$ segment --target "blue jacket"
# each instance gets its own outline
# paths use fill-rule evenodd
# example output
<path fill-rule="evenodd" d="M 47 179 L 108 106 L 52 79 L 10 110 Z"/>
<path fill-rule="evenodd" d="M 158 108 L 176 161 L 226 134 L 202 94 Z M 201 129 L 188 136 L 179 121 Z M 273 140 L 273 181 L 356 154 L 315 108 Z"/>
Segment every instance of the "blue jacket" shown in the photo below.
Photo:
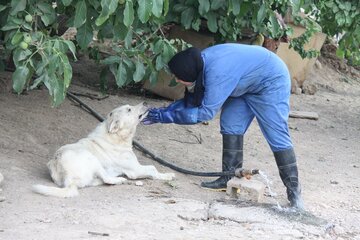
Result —
<path fill-rule="evenodd" d="M 287 68 L 280 58 L 270 51 L 260 46 L 247 45 L 230 43 L 216 45 L 202 50 L 202 57 L 204 62 L 203 83 L 205 89 L 203 101 L 200 107 L 186 108 L 183 99 L 177 101 L 169 106 L 165 114 L 170 118 L 164 118 L 161 122 L 166 123 L 191 124 L 199 122 L 207 121 L 213 118 L 220 109 L 226 100 L 230 97 L 238 97 L 247 94 L 261 94 L 267 86 L 280 75 L 288 74 Z"/>

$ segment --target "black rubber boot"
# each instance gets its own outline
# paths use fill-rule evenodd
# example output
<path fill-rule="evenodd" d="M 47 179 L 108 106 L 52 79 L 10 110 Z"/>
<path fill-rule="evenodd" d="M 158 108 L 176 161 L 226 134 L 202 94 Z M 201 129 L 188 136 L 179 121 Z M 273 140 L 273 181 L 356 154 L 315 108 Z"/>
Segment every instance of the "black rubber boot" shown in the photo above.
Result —
<path fill-rule="evenodd" d="M 274 152 L 274 154 L 279 171 L 281 179 L 283 183 L 287 189 L 287 195 L 290 202 L 290 206 L 297 208 L 300 210 L 304 210 L 304 206 L 301 195 L 301 188 L 299 182 L 298 175 L 298 171 L 295 154 L 293 148 L 281 151 Z"/>
<path fill-rule="evenodd" d="M 223 134 L 223 143 L 222 166 L 222 171 L 227 171 L 234 170 L 237 168 L 241 168 L 243 163 L 243 135 L 229 135 Z M 227 186 L 227 182 L 232 178 L 229 176 L 222 176 L 214 181 L 208 182 L 202 182 L 201 187 L 220 191 L 222 190 L 226 190 Z"/>

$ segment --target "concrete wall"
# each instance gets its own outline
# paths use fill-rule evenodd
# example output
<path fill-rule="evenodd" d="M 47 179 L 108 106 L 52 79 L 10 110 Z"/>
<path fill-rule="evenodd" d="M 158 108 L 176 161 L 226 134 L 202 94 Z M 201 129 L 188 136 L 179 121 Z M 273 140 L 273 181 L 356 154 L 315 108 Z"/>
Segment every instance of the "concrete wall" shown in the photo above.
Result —
<path fill-rule="evenodd" d="M 279 47 L 277 51 L 277 55 L 285 62 L 289 70 L 292 80 L 292 92 L 295 92 L 297 88 L 301 87 L 309 74 L 314 65 L 316 61 L 316 58 L 307 59 L 309 58 L 302 59 L 300 55 L 294 50 L 289 48 L 289 43 L 285 43 L 281 42 Z M 305 45 L 305 49 L 312 49 L 320 50 L 326 38 L 326 35 L 322 33 L 318 33 L 312 37 L 309 43 Z M 301 35 L 305 30 L 304 28 L 297 26 L 292 25 L 291 27 L 294 29 L 294 37 Z"/>

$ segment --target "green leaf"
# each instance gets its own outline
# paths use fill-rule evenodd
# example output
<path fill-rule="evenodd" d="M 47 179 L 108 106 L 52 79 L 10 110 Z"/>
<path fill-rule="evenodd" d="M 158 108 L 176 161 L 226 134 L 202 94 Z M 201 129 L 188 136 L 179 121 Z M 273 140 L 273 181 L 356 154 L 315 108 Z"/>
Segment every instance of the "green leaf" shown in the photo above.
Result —
<path fill-rule="evenodd" d="M 292 9 L 293 13 L 298 14 L 300 12 L 302 3 L 302 0 L 292 0 Z"/>
<path fill-rule="evenodd" d="M 54 11 L 54 9 L 51 4 L 43 2 L 39 2 L 37 5 L 37 6 L 43 13 L 48 14 L 52 14 Z"/>
<path fill-rule="evenodd" d="M 13 60 L 16 65 L 20 62 L 28 58 L 32 53 L 29 49 L 24 50 L 19 48 L 18 48 L 14 50 L 13 55 Z"/>
<path fill-rule="evenodd" d="M 15 29 L 19 29 L 17 28 L 21 27 L 17 24 L 13 22 L 7 22 L 6 25 L 1 28 L 2 31 L 7 31 Z"/>
<path fill-rule="evenodd" d="M 210 9 L 210 4 L 209 0 L 203 0 L 199 1 L 199 7 L 198 12 L 199 10 L 200 15 L 205 15 Z"/>
<path fill-rule="evenodd" d="M 12 45 L 16 45 L 20 43 L 22 41 L 23 37 L 23 33 L 18 31 L 12 38 L 11 43 Z"/>
<path fill-rule="evenodd" d="M 272 13 L 269 19 L 270 23 L 271 23 L 269 27 L 270 35 L 270 37 L 275 38 L 277 38 L 280 33 L 281 35 L 281 28 L 279 24 L 275 15 L 273 14 Z"/>
<path fill-rule="evenodd" d="M 45 26 L 48 26 L 55 22 L 56 18 L 55 12 L 51 12 L 53 13 L 47 14 L 48 13 L 41 15 L 41 19 Z"/>
<path fill-rule="evenodd" d="M 152 71 L 150 75 L 149 80 L 151 85 L 155 85 L 157 81 L 158 77 L 158 72 L 154 71 Z"/>
<path fill-rule="evenodd" d="M 83 25 L 86 21 L 87 17 L 86 18 L 87 12 L 87 6 L 85 1 L 83 0 L 81 1 L 79 1 L 76 5 L 75 16 L 74 23 L 74 27 L 78 28 Z"/>
<path fill-rule="evenodd" d="M 174 50 L 170 44 L 164 44 L 163 47 L 163 51 L 161 55 L 162 55 L 162 60 L 164 63 L 168 63 L 168 62 L 174 54 Z"/>
<path fill-rule="evenodd" d="M 33 29 L 30 23 L 24 22 L 26 23 L 23 23 L 22 27 L 27 30 L 29 31 L 33 31 Z"/>
<path fill-rule="evenodd" d="M 191 26 L 194 30 L 199 31 L 200 30 L 201 20 L 202 19 L 198 18 L 197 19 L 193 21 Z"/>
<path fill-rule="evenodd" d="M 228 13 L 234 12 L 233 13 L 236 17 L 240 12 L 240 5 L 242 2 L 243 1 L 235 0 L 229 0 L 228 7 L 228 11 L 227 9 Z"/>
<path fill-rule="evenodd" d="M 214 33 L 217 32 L 218 28 L 217 21 L 215 13 L 211 12 L 209 12 L 206 16 L 206 17 L 208 21 L 207 20 L 207 25 L 209 30 Z"/>
<path fill-rule="evenodd" d="M 181 23 L 185 28 L 186 29 L 190 29 L 192 22 L 192 21 L 194 17 L 195 11 L 192 7 L 188 7 L 186 10 L 181 13 Z"/>
<path fill-rule="evenodd" d="M 133 80 L 136 82 L 138 82 L 142 80 L 145 74 L 145 69 L 144 65 L 141 61 L 137 61 L 136 64 L 136 70 L 133 75 Z"/>
<path fill-rule="evenodd" d="M 100 2 L 97 0 L 87 0 L 87 1 L 89 4 L 90 5 L 96 10 L 101 6 Z"/>
<path fill-rule="evenodd" d="M 217 0 L 215 1 L 211 1 L 211 10 L 217 10 L 225 5 L 225 1 L 223 0 Z"/>
<path fill-rule="evenodd" d="M 110 56 L 102 60 L 101 59 L 101 64 L 108 65 L 115 64 L 113 63 L 118 63 L 122 60 L 121 59 L 119 56 L 113 55 L 115 56 Z"/>
<path fill-rule="evenodd" d="M 126 1 L 124 12 L 124 24 L 126 27 L 130 27 L 132 24 L 134 20 L 134 12 L 133 5 L 132 1 Z"/>
<path fill-rule="evenodd" d="M 266 8 L 267 8 L 266 4 L 262 4 L 259 9 L 258 11 L 257 18 L 257 22 L 258 24 L 262 24 L 263 21 L 265 17 L 266 12 Z"/>
<path fill-rule="evenodd" d="M 71 82 L 72 76 L 72 68 L 69 61 L 68 56 L 67 58 L 66 54 L 60 53 L 59 56 L 61 59 L 63 71 L 63 73 L 64 79 L 63 77 L 64 90 L 66 90 L 69 86 Z"/>
<path fill-rule="evenodd" d="M 38 65 L 36 67 L 36 75 L 38 75 L 39 76 L 44 74 L 44 70 L 45 68 L 48 64 L 48 56 L 44 53 L 42 54 L 41 55 L 41 61 L 39 61 Z"/>
<path fill-rule="evenodd" d="M 126 49 L 130 49 L 131 47 L 132 42 L 133 38 L 133 31 L 128 31 L 128 32 L 124 40 L 124 45 Z"/>
<path fill-rule="evenodd" d="M 164 0 L 164 14 L 162 15 L 166 16 L 168 14 L 169 8 L 169 0 Z"/>
<path fill-rule="evenodd" d="M 153 1 L 152 14 L 156 17 L 161 17 L 162 12 L 163 8 L 164 0 L 151 0 Z"/>
<path fill-rule="evenodd" d="M 159 38 L 155 43 L 153 47 L 153 52 L 156 54 L 162 53 L 161 52 L 163 49 L 163 45 L 164 43 L 162 38 Z"/>
<path fill-rule="evenodd" d="M 108 21 L 109 16 L 115 12 L 117 8 L 118 4 L 118 0 L 102 0 L 101 2 L 102 10 L 100 16 L 96 19 L 95 23 L 97 26 L 101 26 L 107 19 Z"/>
<path fill-rule="evenodd" d="M 30 87 L 30 90 L 32 90 L 36 88 L 39 84 L 43 82 L 44 77 L 43 75 L 35 79 Z"/>
<path fill-rule="evenodd" d="M 77 59 L 76 54 L 76 48 L 75 44 L 71 41 L 70 40 L 66 40 L 64 41 L 63 41 L 67 46 L 69 50 L 70 50 L 73 55 L 74 59 Z"/>
<path fill-rule="evenodd" d="M 164 66 L 164 61 L 163 63 L 162 57 L 163 56 L 159 55 L 156 57 L 155 64 L 155 68 L 157 71 L 161 70 Z"/>
<path fill-rule="evenodd" d="M 0 12 L 6 9 L 8 7 L 5 5 L 1 5 L 0 3 Z"/>
<path fill-rule="evenodd" d="M 16 15 L 17 13 L 22 11 L 25 10 L 27 2 L 27 0 L 12 0 L 11 3 L 11 10 L 10 15 Z"/>
<path fill-rule="evenodd" d="M 139 4 L 137 11 L 138 16 L 139 20 L 143 23 L 146 23 L 149 19 L 151 15 L 152 8 L 152 1 L 146 0 L 138 0 L 138 6 Z"/>
<path fill-rule="evenodd" d="M 56 107 L 60 105 L 64 100 L 66 95 L 66 91 L 64 87 L 63 81 L 61 79 L 54 77 L 53 76 L 52 81 L 57 81 L 57 83 L 54 83 L 54 85 L 57 84 L 57 87 L 54 88 L 53 102 L 53 106 Z"/>
<path fill-rule="evenodd" d="M 125 84 L 128 77 L 127 75 L 127 71 L 124 61 L 120 61 L 116 74 L 115 79 L 116 77 L 116 82 L 119 87 L 121 87 Z"/>
<path fill-rule="evenodd" d="M 64 5 L 65 6 L 69 6 L 72 2 L 72 0 L 62 0 L 62 2 Z"/>
<path fill-rule="evenodd" d="M 82 49 L 86 49 L 92 40 L 93 36 L 93 30 L 91 26 L 87 21 L 86 23 L 79 28 L 77 32 L 76 37 L 78 43 Z"/>
<path fill-rule="evenodd" d="M 231 0 L 232 7 L 232 11 L 234 15 L 238 15 L 240 12 L 240 7 L 241 1 L 237 0 Z"/>
<path fill-rule="evenodd" d="M 28 78 L 29 70 L 26 66 L 18 66 L 12 76 L 13 84 L 13 88 L 19 95 L 23 90 L 24 88 Z"/>
<path fill-rule="evenodd" d="M 133 61 L 130 60 L 125 58 L 124 60 L 123 58 L 123 61 L 127 66 L 129 70 L 134 72 L 135 70 L 135 63 L 134 65 Z"/>

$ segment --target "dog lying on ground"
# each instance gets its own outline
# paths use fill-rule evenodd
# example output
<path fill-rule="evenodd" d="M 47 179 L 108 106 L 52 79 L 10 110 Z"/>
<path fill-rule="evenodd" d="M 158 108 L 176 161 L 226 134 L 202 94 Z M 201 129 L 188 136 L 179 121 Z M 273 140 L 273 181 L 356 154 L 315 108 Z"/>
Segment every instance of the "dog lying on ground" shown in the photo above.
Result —
<path fill-rule="evenodd" d="M 148 166 L 140 165 L 132 149 L 132 142 L 137 126 L 147 115 L 147 107 L 142 103 L 135 106 L 124 105 L 115 109 L 109 113 L 105 121 L 99 124 L 87 137 L 82 139 L 75 143 L 65 145 L 56 151 L 54 158 L 47 163 L 52 179 L 60 187 L 52 187 L 41 185 L 33 185 L 33 191 L 40 194 L 59 197 L 72 197 L 78 195 L 78 188 L 108 184 L 121 184 L 128 180 L 120 176 L 125 176 L 130 179 L 137 179 L 148 178 L 164 180 L 171 180 L 175 177 L 175 173 L 159 173 L 155 167 L 151 165 Z"/>

